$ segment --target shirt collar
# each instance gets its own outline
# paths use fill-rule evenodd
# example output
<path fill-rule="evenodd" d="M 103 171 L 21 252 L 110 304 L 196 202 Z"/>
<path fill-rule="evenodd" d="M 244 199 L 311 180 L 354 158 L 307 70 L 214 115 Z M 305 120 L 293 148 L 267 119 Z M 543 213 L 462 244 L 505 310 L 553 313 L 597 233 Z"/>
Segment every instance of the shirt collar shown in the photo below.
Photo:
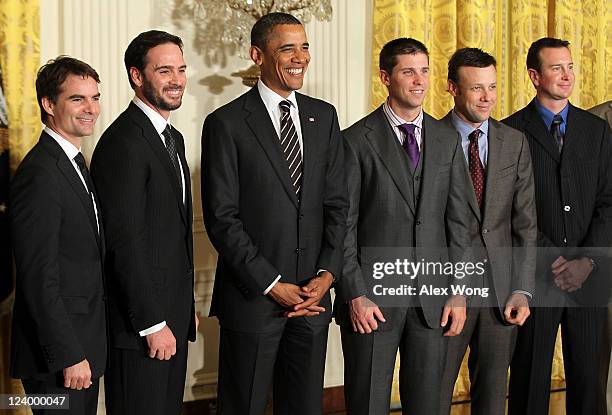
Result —
<path fill-rule="evenodd" d="M 462 139 L 468 139 L 469 136 L 474 130 L 479 129 L 485 138 L 488 134 L 488 118 L 477 128 L 475 128 L 471 125 L 466 122 L 458 116 L 454 108 L 451 113 L 451 118 L 453 125 L 460 135 Z"/>
<path fill-rule="evenodd" d="M 548 131 L 550 130 L 553 118 L 556 114 L 555 114 L 540 103 L 537 98 L 534 98 L 534 102 L 537 110 L 546 125 Z M 559 114 L 563 120 L 563 124 L 567 124 L 567 117 L 569 109 L 569 101 L 568 104 L 563 108 Z"/>
<path fill-rule="evenodd" d="M 287 100 L 291 102 L 292 106 L 297 109 L 297 104 L 295 91 L 291 91 L 290 95 L 286 98 L 284 98 L 272 90 L 267 86 L 260 79 L 257 83 L 258 92 L 266 107 L 275 110 L 279 108 L 279 103 L 282 101 Z"/>
<path fill-rule="evenodd" d="M 383 104 L 383 109 L 386 116 L 390 123 L 394 126 L 398 126 L 404 124 L 414 124 L 417 128 L 421 129 L 423 120 L 423 110 L 422 107 L 419 114 L 414 121 L 407 121 L 398 116 L 392 109 L 388 102 L 388 98 Z"/>
<path fill-rule="evenodd" d="M 133 102 L 137 107 L 141 109 L 153 125 L 157 133 L 161 135 L 164 130 L 165 130 L 166 126 L 170 124 L 169 119 L 167 120 L 160 114 L 153 109 L 136 96 L 133 97 Z"/>
<path fill-rule="evenodd" d="M 80 153 L 80 148 L 75 147 L 74 145 L 57 133 L 50 128 L 45 125 L 44 132 L 51 136 L 60 146 L 70 160 L 73 160 L 76 155 Z"/>

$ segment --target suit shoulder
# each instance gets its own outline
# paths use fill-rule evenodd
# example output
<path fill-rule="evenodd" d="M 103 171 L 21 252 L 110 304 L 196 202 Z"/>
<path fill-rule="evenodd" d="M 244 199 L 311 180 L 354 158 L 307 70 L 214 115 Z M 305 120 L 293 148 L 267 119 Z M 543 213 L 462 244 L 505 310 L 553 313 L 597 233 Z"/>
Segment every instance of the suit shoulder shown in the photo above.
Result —
<path fill-rule="evenodd" d="M 504 136 L 509 137 L 515 139 L 522 139 L 524 136 L 522 132 L 513 127 L 509 125 L 489 117 L 489 124 L 498 129 Z"/>
<path fill-rule="evenodd" d="M 336 111 L 335 107 L 330 103 L 323 100 L 306 95 L 298 93 L 295 94 L 305 103 L 310 106 L 314 107 L 319 108 L 325 111 Z"/>
<path fill-rule="evenodd" d="M 576 118 L 577 122 L 588 124 L 591 126 L 601 128 L 605 128 L 606 121 L 602 118 L 591 112 L 577 107 L 572 106 L 571 108 L 573 111 Z"/>
<path fill-rule="evenodd" d="M 501 120 L 501 124 L 502 123 L 519 131 L 521 131 L 524 124 L 525 113 L 528 109 L 524 108 L 520 110 Z"/>

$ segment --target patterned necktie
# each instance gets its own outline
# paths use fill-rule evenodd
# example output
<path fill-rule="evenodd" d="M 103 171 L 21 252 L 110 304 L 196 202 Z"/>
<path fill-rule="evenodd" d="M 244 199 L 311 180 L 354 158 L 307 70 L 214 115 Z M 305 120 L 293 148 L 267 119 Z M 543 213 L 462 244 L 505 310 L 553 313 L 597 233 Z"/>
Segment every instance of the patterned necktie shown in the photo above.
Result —
<path fill-rule="evenodd" d="M 564 142 L 564 137 L 561 131 L 561 126 L 563 119 L 560 114 L 556 114 L 553 118 L 551 125 L 551 135 L 555 138 L 559 153 L 561 154 Z"/>
<path fill-rule="evenodd" d="M 178 179 L 179 187 L 182 192 L 182 183 L 180 171 L 176 146 L 176 140 L 171 132 L 171 128 L 168 123 L 162 134 L 164 138 L 165 144 L 167 150 L 171 161 L 173 165 Z"/>
<path fill-rule="evenodd" d="M 418 145 L 415 134 L 416 124 L 407 123 L 396 126 L 404 133 L 405 138 L 403 142 L 402 146 L 407 153 L 411 163 L 413 171 L 415 170 L 418 164 L 420 157 L 420 153 Z"/>
<path fill-rule="evenodd" d="M 483 195 L 484 191 L 484 186 L 485 172 L 479 154 L 479 149 L 478 140 L 482 132 L 478 128 L 468 135 L 469 141 L 470 141 L 468 150 L 469 156 L 469 170 L 479 208 L 482 208 Z"/>
<path fill-rule="evenodd" d="M 296 194 L 299 198 L 301 186 L 302 166 L 302 156 L 297 133 L 295 126 L 290 115 L 290 110 L 291 102 L 286 100 L 279 103 L 281 111 L 281 126 L 280 143 L 287 161 L 292 184 Z"/>

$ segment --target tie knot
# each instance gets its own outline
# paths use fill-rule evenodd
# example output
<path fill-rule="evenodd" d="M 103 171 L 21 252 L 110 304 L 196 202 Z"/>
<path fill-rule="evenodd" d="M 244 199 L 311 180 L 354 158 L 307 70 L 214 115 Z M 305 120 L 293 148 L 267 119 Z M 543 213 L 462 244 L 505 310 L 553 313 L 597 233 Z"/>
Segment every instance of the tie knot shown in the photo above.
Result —
<path fill-rule="evenodd" d="M 80 151 L 74 158 L 74 160 L 81 170 L 82 170 L 87 167 L 86 166 L 84 157 Z"/>
<path fill-rule="evenodd" d="M 407 137 L 410 135 L 414 135 L 416 127 L 416 125 L 411 123 L 404 123 L 406 124 L 401 124 L 397 126 Z"/>
<path fill-rule="evenodd" d="M 287 113 L 290 111 L 291 103 L 291 102 L 287 100 L 284 100 L 279 103 L 280 108 L 283 113 Z"/>
<path fill-rule="evenodd" d="M 563 123 L 563 119 L 561 115 L 557 114 L 555 114 L 552 121 L 552 126 L 555 126 L 560 125 Z"/>
<path fill-rule="evenodd" d="M 477 129 L 470 133 L 468 137 L 470 141 L 477 141 L 482 133 L 481 130 Z"/>

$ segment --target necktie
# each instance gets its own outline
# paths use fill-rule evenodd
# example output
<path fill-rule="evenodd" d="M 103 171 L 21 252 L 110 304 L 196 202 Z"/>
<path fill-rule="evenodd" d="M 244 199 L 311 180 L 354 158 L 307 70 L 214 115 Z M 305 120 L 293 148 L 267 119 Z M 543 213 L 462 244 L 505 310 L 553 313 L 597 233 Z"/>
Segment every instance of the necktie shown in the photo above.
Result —
<path fill-rule="evenodd" d="M 93 185 L 93 182 L 90 175 L 83 156 L 80 152 L 74 157 L 74 160 L 79 168 L 79 169 L 84 180 L 86 185 L 91 205 L 92 212 L 94 212 L 94 216 L 96 216 L 93 203 L 93 199 L 95 199 L 95 189 Z M 99 233 L 99 223 L 97 223 L 98 228 Z M 97 222 L 97 217 L 95 221 Z"/>
<path fill-rule="evenodd" d="M 302 157 L 297 132 L 294 124 L 290 115 L 290 110 L 291 102 L 286 100 L 279 103 L 281 111 L 281 126 L 280 143 L 286 158 L 291 179 L 296 195 L 299 197 L 301 187 L 302 165 Z"/>
<path fill-rule="evenodd" d="M 562 116 L 556 113 L 553 118 L 551 125 L 551 133 L 553 136 L 555 138 L 559 153 L 561 153 L 563 147 L 564 141 L 564 137 L 561 131 L 561 125 L 563 121 Z"/>
<path fill-rule="evenodd" d="M 416 125 L 414 124 L 407 123 L 405 124 L 398 125 L 398 127 L 404 134 L 405 138 L 402 146 L 407 153 L 411 163 L 413 171 L 415 170 L 418 164 L 420 157 L 420 153 L 418 145 L 415 134 Z"/>
<path fill-rule="evenodd" d="M 176 140 L 171 132 L 171 128 L 168 123 L 162 134 L 164 138 L 165 144 L 167 150 L 171 161 L 173 165 L 178 179 L 179 187 L 182 192 L 182 183 L 176 147 Z"/>
<path fill-rule="evenodd" d="M 477 129 L 468 135 L 469 141 L 470 141 L 468 150 L 469 156 L 469 170 L 479 208 L 481 208 L 482 204 L 484 189 L 484 177 L 485 175 L 484 168 L 480 159 L 479 152 L 478 140 L 481 134 L 481 130 Z"/>

